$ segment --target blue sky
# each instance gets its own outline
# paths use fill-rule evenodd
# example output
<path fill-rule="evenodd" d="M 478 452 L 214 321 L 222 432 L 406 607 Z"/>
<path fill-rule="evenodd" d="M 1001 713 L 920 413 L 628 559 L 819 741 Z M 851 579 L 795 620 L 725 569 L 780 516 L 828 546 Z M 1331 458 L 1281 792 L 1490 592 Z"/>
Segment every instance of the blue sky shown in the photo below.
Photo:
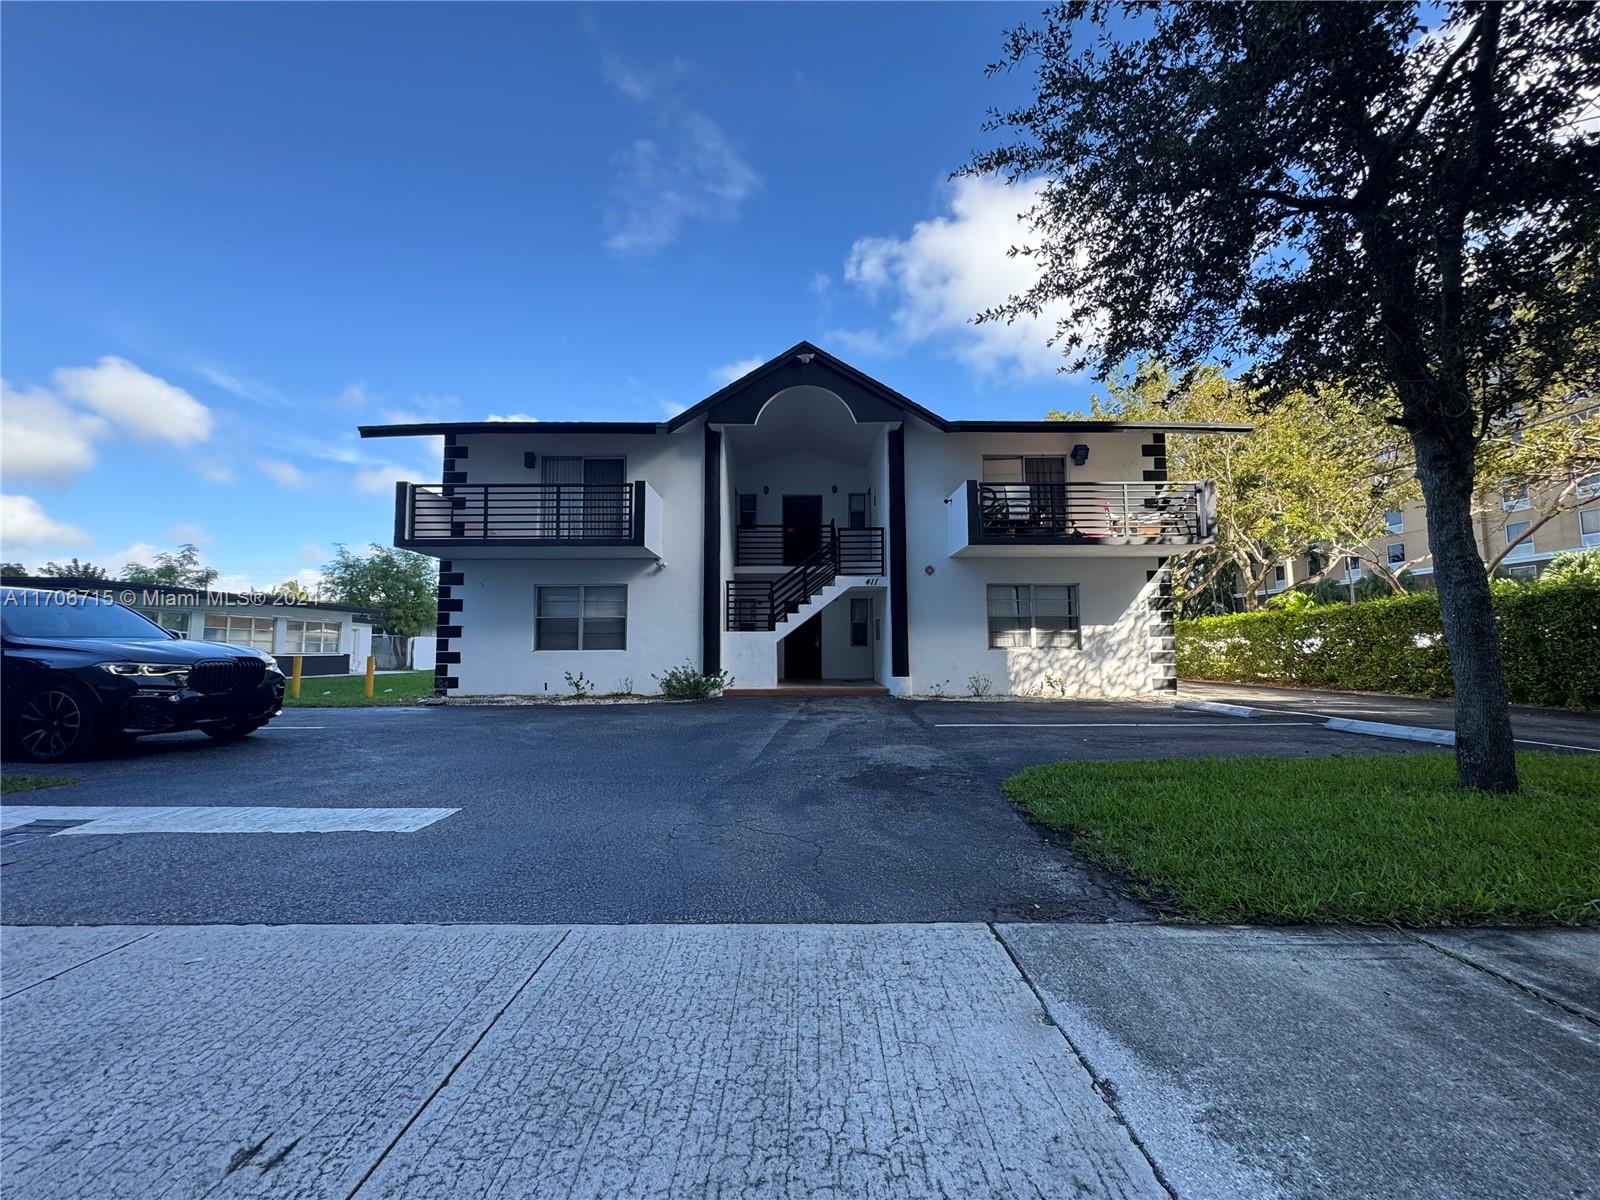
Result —
<path fill-rule="evenodd" d="M 394 478 L 437 479 L 438 450 L 420 441 L 358 441 L 357 423 L 418 419 L 659 419 L 701 398 L 746 366 L 808 337 L 940 412 L 959 417 L 1030 417 L 1087 402 L 1088 381 L 1061 377 L 1038 325 L 971 328 L 968 317 L 1025 281 L 1025 267 L 1005 256 L 1025 193 L 946 177 L 981 145 L 984 109 L 1020 97 L 1026 77 L 984 78 L 1007 27 L 1035 15 L 1036 5 L 692 6 L 8 4 L 3 13 L 3 175 L 4 557 L 31 565 L 74 554 L 108 564 L 194 539 L 229 583 L 264 585 L 315 570 L 337 543 L 388 542 Z"/>

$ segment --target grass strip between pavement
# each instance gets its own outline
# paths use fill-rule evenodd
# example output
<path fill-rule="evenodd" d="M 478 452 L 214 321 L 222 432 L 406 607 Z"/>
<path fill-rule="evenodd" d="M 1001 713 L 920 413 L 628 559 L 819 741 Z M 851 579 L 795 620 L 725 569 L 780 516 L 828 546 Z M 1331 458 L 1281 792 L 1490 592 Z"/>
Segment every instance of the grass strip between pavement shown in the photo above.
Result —
<path fill-rule="evenodd" d="M 1065 762 L 1032 767 L 1005 781 L 1005 793 L 1037 821 L 1067 833 L 1079 854 L 1129 877 L 1138 893 L 1188 918 L 1211 922 L 1336 922 L 1417 925 L 1498 923 L 1600 925 L 1600 756 L 1519 753 L 1520 794 L 1505 796 L 1460 789 L 1449 754 L 1398 754 L 1355 757 L 1191 759 L 1121 762 Z"/>
<path fill-rule="evenodd" d="M 370 701 L 364 695 L 365 675 L 303 676 L 301 686 L 301 696 L 297 701 L 285 694 L 284 707 L 355 707 L 393 705 L 410 705 L 434 695 L 434 671 L 409 671 L 375 675 L 374 696 Z"/>
<path fill-rule="evenodd" d="M 52 776 L 34 776 L 7 774 L 0 776 L 0 794 L 8 795 L 70 784 L 77 782 L 76 777 Z"/>

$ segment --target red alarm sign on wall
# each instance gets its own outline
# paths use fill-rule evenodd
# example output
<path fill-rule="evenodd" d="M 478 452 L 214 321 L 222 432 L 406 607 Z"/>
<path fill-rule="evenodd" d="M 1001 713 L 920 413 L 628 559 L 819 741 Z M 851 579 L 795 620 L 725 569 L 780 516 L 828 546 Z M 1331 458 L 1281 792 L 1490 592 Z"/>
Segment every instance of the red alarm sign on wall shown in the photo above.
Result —
<path fill-rule="evenodd" d="M 929 576 L 933 576 L 935 572 L 935 567 L 930 564 L 925 567 L 925 574 Z"/>

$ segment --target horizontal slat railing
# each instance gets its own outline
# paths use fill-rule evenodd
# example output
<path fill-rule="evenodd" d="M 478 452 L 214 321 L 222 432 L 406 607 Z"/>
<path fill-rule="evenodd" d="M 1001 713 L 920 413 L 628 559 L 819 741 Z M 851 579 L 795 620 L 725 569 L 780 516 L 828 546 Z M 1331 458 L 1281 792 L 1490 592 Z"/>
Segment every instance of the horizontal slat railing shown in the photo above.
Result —
<path fill-rule="evenodd" d="M 784 525 L 754 525 L 737 527 L 735 533 L 735 566 L 787 566 L 784 550 Z M 841 574 L 879 575 L 883 574 L 883 528 L 846 529 L 841 527 L 836 531 L 840 544 Z M 830 527 L 825 525 L 821 529 L 824 539 Z"/>
<path fill-rule="evenodd" d="M 841 572 L 839 553 L 840 542 L 837 530 L 830 526 L 824 528 L 822 544 L 817 551 L 778 579 L 769 581 L 729 580 L 726 594 L 726 628 L 731 631 L 773 630 L 792 613 L 835 580 Z"/>
<path fill-rule="evenodd" d="M 637 544 L 642 537 L 642 482 L 606 484 L 408 484 L 398 491 L 397 503 L 404 505 L 403 524 L 407 541 L 506 541 L 576 545 Z"/>
<path fill-rule="evenodd" d="M 1109 541 L 1183 543 L 1205 541 L 1211 534 L 1210 492 L 1206 484 L 1191 482 L 1024 483 L 998 484 L 968 481 L 969 512 L 973 531 L 985 542 L 1019 541 L 1072 543 Z"/>

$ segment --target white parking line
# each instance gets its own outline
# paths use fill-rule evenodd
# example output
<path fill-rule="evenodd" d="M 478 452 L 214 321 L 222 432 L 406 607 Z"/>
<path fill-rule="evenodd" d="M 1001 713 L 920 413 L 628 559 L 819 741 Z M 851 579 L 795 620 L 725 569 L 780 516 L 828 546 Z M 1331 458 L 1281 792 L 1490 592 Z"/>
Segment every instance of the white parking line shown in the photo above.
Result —
<path fill-rule="evenodd" d="M 295 726 L 270 725 L 262 727 L 262 731 L 281 731 L 304 730 L 320 730 L 326 728 L 325 726 Z"/>
<path fill-rule="evenodd" d="M 1092 722 L 1070 723 L 1004 722 L 982 723 L 937 723 L 934 728 L 1161 728 L 1238 727 L 1238 721 L 1217 722 L 1207 721 L 1182 721 L 1178 722 Z M 1317 721 L 1281 721 L 1275 722 L 1251 721 L 1251 727 L 1274 726 L 1309 726 L 1323 724 Z"/>
<path fill-rule="evenodd" d="M 72 821 L 85 822 L 51 836 L 152 833 L 258 833 L 415 832 L 459 811 L 455 808 L 337 808 L 230 806 L 78 806 L 0 805 L 0 829 L 10 829 L 40 821 Z"/>

